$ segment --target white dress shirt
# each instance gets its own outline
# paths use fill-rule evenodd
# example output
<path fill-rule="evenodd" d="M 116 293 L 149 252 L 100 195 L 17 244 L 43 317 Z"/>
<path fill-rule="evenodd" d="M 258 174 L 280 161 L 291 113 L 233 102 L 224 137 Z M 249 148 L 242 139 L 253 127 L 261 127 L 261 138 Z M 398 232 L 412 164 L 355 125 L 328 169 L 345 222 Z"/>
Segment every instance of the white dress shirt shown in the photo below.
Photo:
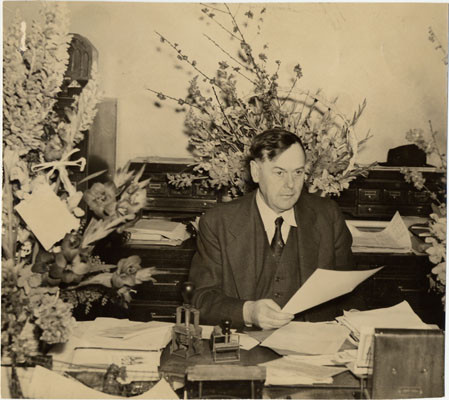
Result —
<path fill-rule="evenodd" d="M 295 217 L 294 209 L 292 208 L 283 212 L 280 214 L 278 214 L 267 205 L 261 194 L 258 188 L 256 196 L 256 203 L 259 210 L 269 243 L 272 241 L 275 231 L 275 219 L 281 216 L 284 221 L 281 228 L 281 232 L 284 243 L 286 243 L 291 226 L 297 227 L 297 223 Z"/>

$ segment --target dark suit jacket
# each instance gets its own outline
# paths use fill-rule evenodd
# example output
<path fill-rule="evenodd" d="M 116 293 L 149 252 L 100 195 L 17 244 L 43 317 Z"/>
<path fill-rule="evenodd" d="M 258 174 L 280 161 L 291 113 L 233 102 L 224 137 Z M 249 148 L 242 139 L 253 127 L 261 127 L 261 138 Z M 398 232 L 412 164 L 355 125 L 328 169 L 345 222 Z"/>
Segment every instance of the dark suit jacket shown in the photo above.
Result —
<path fill-rule="evenodd" d="M 193 301 L 195 306 L 200 309 L 200 316 L 202 323 L 216 325 L 223 319 L 231 319 L 233 328 L 243 327 L 243 303 L 248 300 L 255 300 L 256 266 L 263 262 L 263 249 L 265 237 L 256 237 L 253 220 L 259 218 L 254 191 L 240 198 L 228 203 L 222 203 L 206 212 L 200 219 L 196 253 L 192 261 L 189 279 L 195 283 L 196 287 Z M 303 191 L 294 208 L 298 226 L 298 246 L 300 275 L 303 283 L 317 268 L 338 269 L 353 269 L 353 263 L 351 250 L 352 238 L 346 226 L 340 210 L 334 201 L 316 196 Z M 342 312 L 329 302 L 324 306 L 318 306 L 302 315 L 307 321 L 330 320 Z"/>

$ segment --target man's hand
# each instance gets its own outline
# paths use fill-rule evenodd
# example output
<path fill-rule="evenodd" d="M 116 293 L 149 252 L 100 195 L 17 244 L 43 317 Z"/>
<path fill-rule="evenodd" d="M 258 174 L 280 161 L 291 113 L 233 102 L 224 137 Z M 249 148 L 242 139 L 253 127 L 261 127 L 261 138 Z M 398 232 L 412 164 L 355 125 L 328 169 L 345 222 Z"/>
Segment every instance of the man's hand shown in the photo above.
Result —
<path fill-rule="evenodd" d="M 243 308 L 245 323 L 255 325 L 263 329 L 272 329 L 279 328 L 285 325 L 294 318 L 293 314 L 282 312 L 280 306 L 271 299 L 263 299 L 256 301 L 249 301 L 244 303 L 244 308 Z"/>

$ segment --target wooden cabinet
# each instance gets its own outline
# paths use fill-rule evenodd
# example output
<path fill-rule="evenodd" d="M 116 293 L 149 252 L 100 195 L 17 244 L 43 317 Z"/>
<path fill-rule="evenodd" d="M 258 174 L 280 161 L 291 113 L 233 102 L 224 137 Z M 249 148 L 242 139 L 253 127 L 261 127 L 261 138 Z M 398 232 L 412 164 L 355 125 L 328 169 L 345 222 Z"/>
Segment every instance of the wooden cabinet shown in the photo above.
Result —
<path fill-rule="evenodd" d="M 369 309 L 373 309 L 392 306 L 404 300 L 407 301 L 424 322 L 428 323 L 437 324 L 442 327 L 444 324 L 444 313 L 440 297 L 434 294 L 429 291 L 429 284 L 428 275 L 434 266 L 429 260 L 427 255 L 399 254 L 386 254 L 360 253 L 355 255 L 355 262 L 357 266 L 365 268 L 372 268 L 381 266 L 385 266 L 384 268 L 362 284 L 356 289 L 361 291 L 366 299 L 366 303 Z"/>

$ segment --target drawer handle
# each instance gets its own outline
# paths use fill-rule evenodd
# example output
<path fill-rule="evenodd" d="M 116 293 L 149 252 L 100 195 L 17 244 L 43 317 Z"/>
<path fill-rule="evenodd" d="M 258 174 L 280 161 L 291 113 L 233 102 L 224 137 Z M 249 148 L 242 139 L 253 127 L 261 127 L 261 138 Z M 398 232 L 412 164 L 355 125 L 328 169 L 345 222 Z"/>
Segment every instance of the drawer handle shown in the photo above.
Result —
<path fill-rule="evenodd" d="M 164 315 L 158 314 L 154 312 L 151 312 L 150 314 L 153 319 L 157 318 L 162 319 L 174 319 L 176 318 L 176 314 Z"/>
<path fill-rule="evenodd" d="M 153 285 L 156 286 L 175 286 L 179 284 L 179 282 L 177 279 L 176 281 L 170 282 L 153 282 Z"/>
<path fill-rule="evenodd" d="M 398 286 L 399 291 L 405 293 L 416 293 L 423 292 L 423 290 L 419 290 L 418 288 L 407 288 L 402 286 Z"/>

